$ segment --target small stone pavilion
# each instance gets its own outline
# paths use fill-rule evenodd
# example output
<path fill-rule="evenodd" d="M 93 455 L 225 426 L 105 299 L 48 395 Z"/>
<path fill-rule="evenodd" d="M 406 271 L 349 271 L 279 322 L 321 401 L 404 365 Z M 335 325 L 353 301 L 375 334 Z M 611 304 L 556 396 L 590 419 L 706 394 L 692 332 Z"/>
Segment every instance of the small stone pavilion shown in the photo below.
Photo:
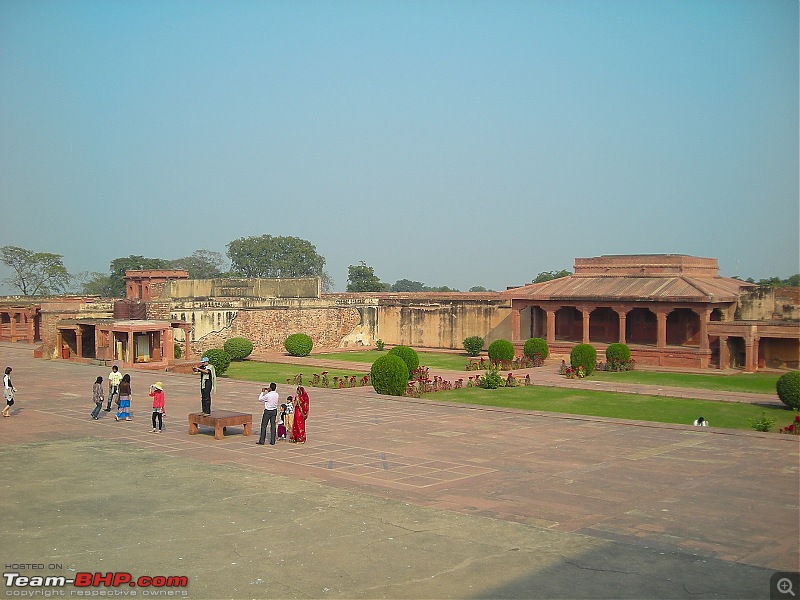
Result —
<path fill-rule="evenodd" d="M 61 348 L 61 358 L 98 360 L 130 367 L 134 365 L 165 369 L 174 363 L 175 329 L 184 330 L 183 339 L 190 339 L 191 323 L 170 318 L 169 304 L 153 301 L 171 280 L 188 278 L 188 272 L 183 270 L 126 271 L 126 299 L 115 301 L 113 305 L 113 318 L 88 318 L 62 319 L 58 322 L 56 348 Z M 182 354 L 183 359 L 189 359 L 191 354 L 190 345 L 185 343 Z"/>
<path fill-rule="evenodd" d="M 796 368 L 800 351 L 797 321 L 784 320 L 779 312 L 773 312 L 774 321 L 748 320 L 741 298 L 762 288 L 739 280 L 720 276 L 717 259 L 682 255 L 609 255 L 592 258 L 576 258 L 572 276 L 506 290 L 502 295 L 511 299 L 511 324 L 512 340 L 518 347 L 531 337 L 545 338 L 552 351 L 567 354 L 576 343 L 592 343 L 601 358 L 607 344 L 618 342 L 629 344 L 634 359 L 641 364 L 682 368 L 739 367 L 749 372 L 765 366 L 763 356 L 768 356 L 790 368 Z"/>

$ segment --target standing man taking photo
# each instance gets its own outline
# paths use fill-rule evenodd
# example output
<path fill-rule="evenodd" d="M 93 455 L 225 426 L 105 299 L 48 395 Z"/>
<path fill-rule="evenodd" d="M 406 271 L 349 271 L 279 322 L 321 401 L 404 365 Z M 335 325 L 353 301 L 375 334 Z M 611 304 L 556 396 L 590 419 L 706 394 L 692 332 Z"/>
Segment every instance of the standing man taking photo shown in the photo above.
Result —
<path fill-rule="evenodd" d="M 264 445 L 266 437 L 266 432 L 267 424 L 270 423 L 270 444 L 275 446 L 276 440 L 276 422 L 278 409 L 280 401 L 279 396 L 276 390 L 277 386 L 274 382 L 269 385 L 269 392 L 266 388 L 262 388 L 262 392 L 259 396 L 259 401 L 264 401 L 264 411 L 261 423 L 260 437 L 257 444 Z"/>
<path fill-rule="evenodd" d="M 201 360 L 201 364 L 197 367 L 193 367 L 193 371 L 201 373 L 200 383 L 201 385 L 201 411 L 203 416 L 209 416 L 211 413 L 211 396 L 213 391 L 215 391 L 216 381 L 216 375 L 214 366 L 209 363 L 208 357 L 204 356 Z"/>

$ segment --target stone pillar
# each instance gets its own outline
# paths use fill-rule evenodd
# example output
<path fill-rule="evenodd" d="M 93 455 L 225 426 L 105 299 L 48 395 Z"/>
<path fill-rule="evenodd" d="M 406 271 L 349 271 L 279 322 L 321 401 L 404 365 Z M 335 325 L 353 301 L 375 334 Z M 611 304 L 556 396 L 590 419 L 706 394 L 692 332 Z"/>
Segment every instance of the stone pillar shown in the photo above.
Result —
<path fill-rule="evenodd" d="M 549 345 L 550 344 L 554 343 L 556 339 L 556 311 L 551 309 L 546 310 L 546 329 L 547 327 L 546 340 Z"/>
<path fill-rule="evenodd" d="M 76 354 L 78 358 L 82 358 L 82 336 L 83 332 L 79 325 L 75 331 L 76 341 Z"/>
<path fill-rule="evenodd" d="M 701 351 L 705 351 L 709 350 L 708 327 L 708 321 L 710 320 L 711 310 L 707 308 L 699 314 L 700 322 L 700 335 L 699 346 Z"/>
<path fill-rule="evenodd" d="M 626 321 L 627 311 L 623 309 L 615 309 L 615 311 L 618 315 L 619 319 L 619 343 L 626 343 Z"/>
<path fill-rule="evenodd" d="M 578 307 L 582 314 L 582 343 L 587 344 L 590 342 L 589 332 L 590 328 L 590 308 L 586 305 Z"/>
<path fill-rule="evenodd" d="M 730 357 L 728 345 L 728 336 L 724 335 L 719 335 L 719 353 L 720 369 L 728 369 L 730 364 Z"/>
<path fill-rule="evenodd" d="M 134 335 L 133 331 L 129 331 L 128 335 L 127 354 L 125 362 L 127 365 L 131 367 L 135 364 L 136 358 L 134 342 Z"/>
<path fill-rule="evenodd" d="M 757 345 L 755 341 L 750 335 L 745 338 L 745 372 L 755 372 L 756 368 L 755 367 L 756 362 L 755 355 Z"/>
<path fill-rule="evenodd" d="M 16 312 L 9 312 L 10 320 L 10 338 L 12 342 L 17 342 L 16 331 L 16 320 L 18 313 Z"/>
<path fill-rule="evenodd" d="M 520 340 L 520 331 L 521 309 L 517 306 L 512 305 L 511 312 L 511 341 Z"/>
<path fill-rule="evenodd" d="M 657 348 L 665 348 L 666 346 L 667 313 L 666 309 L 659 309 L 656 311 L 657 321 Z"/>
<path fill-rule="evenodd" d="M 61 356 L 63 345 L 63 338 L 62 333 L 60 329 L 57 330 L 56 341 L 56 346 L 57 358 L 61 358 Z"/>
<path fill-rule="evenodd" d="M 30 313 L 26 315 L 27 326 L 28 330 L 28 339 L 29 343 L 35 343 L 35 311 L 30 311 Z"/>

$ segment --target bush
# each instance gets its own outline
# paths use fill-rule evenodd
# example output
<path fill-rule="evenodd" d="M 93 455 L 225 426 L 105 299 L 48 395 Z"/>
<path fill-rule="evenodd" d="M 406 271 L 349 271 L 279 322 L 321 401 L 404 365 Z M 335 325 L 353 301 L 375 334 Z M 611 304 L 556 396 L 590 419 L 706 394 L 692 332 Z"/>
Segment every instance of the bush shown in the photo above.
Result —
<path fill-rule="evenodd" d="M 488 350 L 488 356 L 492 362 L 509 362 L 513 360 L 515 355 L 515 350 L 513 344 L 507 340 L 499 339 L 501 340 L 496 340 L 489 345 Z"/>
<path fill-rule="evenodd" d="M 541 338 L 530 338 L 525 343 L 523 349 L 524 355 L 530 358 L 535 358 L 536 354 L 540 356 L 542 360 L 546 359 L 549 354 L 549 348 L 547 342 Z"/>
<path fill-rule="evenodd" d="M 776 382 L 776 390 L 779 398 L 785 405 L 794 410 L 800 409 L 800 371 L 792 371 L 782 375 Z"/>
<path fill-rule="evenodd" d="M 505 381 L 501 375 L 499 375 L 497 369 L 491 369 L 486 371 L 484 376 L 480 378 L 480 387 L 488 389 L 496 389 L 505 386 Z"/>
<path fill-rule="evenodd" d="M 570 354 L 571 367 L 576 370 L 582 366 L 587 376 L 591 374 L 595 368 L 597 353 L 593 346 L 586 344 L 579 344 L 574 346 Z"/>
<path fill-rule="evenodd" d="M 483 348 L 485 341 L 482 337 L 478 336 L 471 336 L 464 339 L 463 346 L 468 355 L 474 357 L 479 355 Z"/>
<path fill-rule="evenodd" d="M 607 362 L 611 363 L 617 361 L 620 363 L 629 363 L 631 359 L 631 352 L 629 347 L 623 343 L 611 343 L 606 349 L 605 354 Z"/>
<path fill-rule="evenodd" d="M 393 355 L 402 359 L 406 365 L 409 375 L 419 367 L 419 358 L 417 352 L 411 348 L 406 346 L 396 346 L 390 350 L 387 355 Z"/>
<path fill-rule="evenodd" d="M 379 339 L 377 340 L 376 341 L 376 349 L 379 351 L 383 351 L 385 343 L 380 339 Z"/>
<path fill-rule="evenodd" d="M 300 357 L 309 355 L 313 347 L 313 343 L 310 337 L 303 333 L 296 333 L 287 337 L 285 341 L 285 348 L 290 355 Z"/>
<path fill-rule="evenodd" d="M 177 360 L 181 359 L 182 355 L 182 351 L 181 346 L 180 346 L 176 344 L 174 346 L 174 358 Z"/>
<path fill-rule="evenodd" d="M 405 393 L 409 379 L 409 372 L 405 362 L 398 356 L 389 353 L 379 358 L 372 364 L 370 372 L 370 380 L 375 391 L 380 394 L 386 394 L 396 396 L 401 396 Z"/>
<path fill-rule="evenodd" d="M 203 353 L 203 356 L 208 357 L 209 361 L 214 367 L 217 375 L 223 375 L 227 370 L 231 362 L 231 357 L 224 349 L 212 349 Z"/>
<path fill-rule="evenodd" d="M 235 337 L 227 340 L 224 344 L 223 348 L 230 356 L 233 361 L 239 361 L 243 360 L 253 352 L 253 343 L 242 337 Z"/>
<path fill-rule="evenodd" d="M 767 417 L 765 412 L 762 412 L 760 417 L 757 419 L 751 418 L 749 419 L 751 428 L 757 431 L 765 432 L 769 432 L 771 428 L 775 425 L 776 419 Z"/>

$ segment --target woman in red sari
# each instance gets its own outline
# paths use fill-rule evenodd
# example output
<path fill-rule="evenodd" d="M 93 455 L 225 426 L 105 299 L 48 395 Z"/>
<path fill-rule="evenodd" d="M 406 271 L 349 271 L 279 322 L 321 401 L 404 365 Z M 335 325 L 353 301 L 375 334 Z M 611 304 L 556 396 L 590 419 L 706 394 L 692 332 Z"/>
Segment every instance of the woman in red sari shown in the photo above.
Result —
<path fill-rule="evenodd" d="M 299 386 L 296 391 L 296 395 L 294 399 L 294 415 L 292 427 L 291 441 L 297 443 L 305 443 L 306 439 L 305 422 L 307 418 L 309 410 L 309 396 L 303 387 Z"/>

